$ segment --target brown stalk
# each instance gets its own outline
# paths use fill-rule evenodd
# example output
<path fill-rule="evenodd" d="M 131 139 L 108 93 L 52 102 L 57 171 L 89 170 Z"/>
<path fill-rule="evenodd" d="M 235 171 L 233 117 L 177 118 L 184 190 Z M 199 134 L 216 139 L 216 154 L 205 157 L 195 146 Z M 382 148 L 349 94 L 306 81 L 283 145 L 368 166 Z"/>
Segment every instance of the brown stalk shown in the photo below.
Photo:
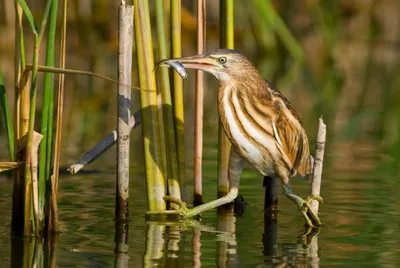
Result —
<path fill-rule="evenodd" d="M 195 137 L 194 160 L 194 204 L 197 205 L 202 203 L 202 164 L 203 142 L 203 113 L 204 91 L 204 86 L 203 71 L 196 71 L 195 107 Z M 197 36 L 197 54 L 201 54 L 204 53 L 205 47 L 205 41 L 206 23 L 205 16 L 206 18 L 205 0 L 198 0 L 197 5 L 197 25 L 198 29 Z"/>

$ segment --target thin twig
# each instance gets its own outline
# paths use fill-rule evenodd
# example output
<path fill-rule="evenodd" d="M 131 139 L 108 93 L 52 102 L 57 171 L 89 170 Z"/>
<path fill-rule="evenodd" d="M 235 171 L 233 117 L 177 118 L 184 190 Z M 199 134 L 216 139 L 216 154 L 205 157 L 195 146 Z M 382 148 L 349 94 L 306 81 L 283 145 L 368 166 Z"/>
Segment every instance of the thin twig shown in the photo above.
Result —
<path fill-rule="evenodd" d="M 314 164 L 313 176 L 311 186 L 311 194 L 314 195 L 320 195 L 321 181 L 323 164 L 324 154 L 326 139 L 326 126 L 321 116 L 319 119 L 318 135 L 317 137 L 316 150 Z M 318 201 L 314 200 L 312 200 L 311 205 L 312 208 L 315 213 L 318 213 L 319 203 Z"/>

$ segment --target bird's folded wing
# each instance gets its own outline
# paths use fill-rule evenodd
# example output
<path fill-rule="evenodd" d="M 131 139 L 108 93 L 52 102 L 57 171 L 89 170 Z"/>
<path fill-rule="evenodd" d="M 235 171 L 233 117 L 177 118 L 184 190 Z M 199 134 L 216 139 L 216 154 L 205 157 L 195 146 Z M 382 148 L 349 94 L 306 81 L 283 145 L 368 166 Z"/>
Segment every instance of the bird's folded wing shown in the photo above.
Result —
<path fill-rule="evenodd" d="M 281 100 L 274 101 L 277 117 L 275 118 L 276 138 L 283 148 L 283 150 L 292 165 L 292 169 L 295 169 L 301 176 L 305 176 L 311 172 L 311 167 L 309 145 L 307 136 L 296 112 L 287 100 L 285 98 L 285 102 Z"/>

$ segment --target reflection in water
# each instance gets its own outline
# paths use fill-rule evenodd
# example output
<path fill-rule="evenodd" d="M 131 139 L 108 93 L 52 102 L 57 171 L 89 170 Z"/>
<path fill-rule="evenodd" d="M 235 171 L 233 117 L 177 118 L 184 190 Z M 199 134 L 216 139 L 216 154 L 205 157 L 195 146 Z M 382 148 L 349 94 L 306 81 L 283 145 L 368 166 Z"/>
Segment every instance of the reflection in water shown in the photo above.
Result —
<path fill-rule="evenodd" d="M 238 264 L 237 259 L 238 259 L 237 252 L 237 245 L 235 231 L 236 233 L 236 228 L 235 224 L 236 222 L 236 218 L 234 214 L 234 209 L 232 204 L 228 204 L 219 208 L 218 209 L 217 226 L 217 230 L 223 232 L 219 237 L 217 245 L 217 255 L 216 263 L 217 267 L 233 267 Z"/>
<path fill-rule="evenodd" d="M 196 220 L 191 220 L 175 222 L 161 222 L 147 221 L 145 248 L 142 256 L 143 260 L 143 267 L 233 267 L 240 267 L 247 263 L 239 258 L 240 247 L 236 237 L 236 225 L 237 219 L 234 213 L 233 204 L 218 209 L 218 213 L 216 227 L 208 226 Z M 318 238 L 319 229 L 311 228 L 306 228 L 304 233 L 297 237 L 297 242 L 291 243 L 280 243 L 278 238 L 277 217 L 265 212 L 264 223 L 264 231 L 262 235 L 263 250 L 257 259 L 264 261 L 256 267 L 319 267 Z M 62 263 L 57 263 L 55 250 L 58 246 L 58 236 L 49 237 L 49 242 L 32 239 L 12 239 L 11 267 L 59 267 Z M 116 223 L 114 268 L 140 267 L 138 258 L 132 258 L 132 252 L 136 249 L 128 246 L 128 223 Z M 77 253 L 85 258 L 89 266 L 94 265 L 101 267 L 111 267 L 113 262 L 102 261 L 101 256 L 105 257 L 110 255 L 94 248 L 73 249 L 74 258 L 77 262 Z M 216 244 L 216 254 L 212 257 L 207 247 L 201 246 L 201 240 L 208 241 L 211 234 Z M 188 234 L 192 234 L 192 239 L 184 240 Z M 185 243 L 192 243 L 191 248 L 186 244 L 187 252 L 185 250 Z M 248 230 L 249 235 L 253 230 Z"/>
<path fill-rule="evenodd" d="M 57 267 L 56 262 L 56 257 L 55 250 L 58 244 L 58 236 L 51 236 L 46 240 L 31 238 L 24 238 L 12 237 L 11 242 L 11 267 L 19 268 L 21 267 L 25 268 L 32 267 L 47 267 L 52 268 Z"/>
<path fill-rule="evenodd" d="M 128 243 L 129 229 L 129 222 L 124 220 L 117 220 L 116 218 L 115 225 L 115 247 L 114 251 L 116 255 L 115 258 L 115 262 L 114 266 L 117 268 L 124 268 L 128 267 L 129 256 L 128 253 L 129 247 Z"/>
<path fill-rule="evenodd" d="M 144 267 L 156 267 L 161 266 L 162 260 L 163 259 L 165 242 L 164 237 L 166 226 L 158 224 L 154 222 L 148 222 L 146 232 L 146 243 L 145 252 L 143 258 Z"/>

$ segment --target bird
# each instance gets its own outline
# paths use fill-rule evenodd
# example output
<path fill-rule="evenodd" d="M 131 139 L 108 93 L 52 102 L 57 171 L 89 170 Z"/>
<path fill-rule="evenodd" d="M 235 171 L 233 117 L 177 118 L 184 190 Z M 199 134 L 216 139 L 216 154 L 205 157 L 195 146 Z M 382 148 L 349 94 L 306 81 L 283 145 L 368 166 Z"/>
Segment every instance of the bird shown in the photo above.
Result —
<path fill-rule="evenodd" d="M 164 200 L 176 203 L 180 207 L 177 212 L 185 218 L 189 218 L 201 213 L 231 202 L 238 196 L 240 178 L 242 171 L 245 160 L 260 173 L 265 176 L 275 176 L 280 179 L 284 194 L 296 204 L 307 225 L 315 227 L 320 226 L 321 222 L 317 214 L 312 211 L 310 204 L 311 200 L 324 201 L 320 195 L 311 195 L 304 199 L 294 193 L 290 184 L 290 177 L 298 174 L 302 176 L 311 175 L 313 168 L 313 159 L 310 154 L 308 137 L 297 112 L 287 98 L 269 82 L 264 80 L 253 64 L 239 51 L 231 49 L 220 49 L 206 53 L 192 56 L 161 60 L 157 65 L 172 67 L 176 65 L 189 69 L 201 70 L 214 76 L 219 82 L 218 97 L 217 101 L 219 117 L 227 137 L 232 144 L 229 156 L 228 177 L 230 186 L 229 192 L 224 196 L 213 201 L 189 209 L 183 201 L 166 195 Z"/>

